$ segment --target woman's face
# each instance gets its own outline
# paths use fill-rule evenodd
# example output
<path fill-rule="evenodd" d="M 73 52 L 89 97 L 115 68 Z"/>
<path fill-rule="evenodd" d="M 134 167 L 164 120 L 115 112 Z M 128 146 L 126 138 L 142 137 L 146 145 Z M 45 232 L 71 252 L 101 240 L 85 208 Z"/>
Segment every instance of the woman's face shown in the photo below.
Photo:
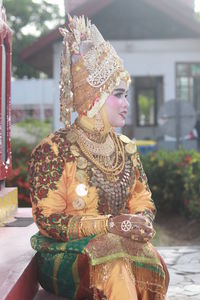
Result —
<path fill-rule="evenodd" d="M 108 120 L 111 126 L 114 127 L 120 127 L 124 126 L 125 122 L 125 120 L 129 104 L 126 98 L 127 94 L 127 89 L 125 81 L 121 81 L 119 85 L 114 89 L 112 93 L 107 99 L 105 105 L 106 103 L 106 109 Z"/>

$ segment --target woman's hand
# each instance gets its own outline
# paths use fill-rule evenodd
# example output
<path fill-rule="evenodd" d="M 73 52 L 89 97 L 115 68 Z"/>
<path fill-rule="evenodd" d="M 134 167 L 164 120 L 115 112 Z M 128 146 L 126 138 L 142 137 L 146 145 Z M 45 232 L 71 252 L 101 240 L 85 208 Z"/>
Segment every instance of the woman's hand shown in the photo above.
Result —
<path fill-rule="evenodd" d="M 144 243 L 150 240 L 153 236 L 155 232 L 153 228 L 152 224 L 147 218 L 142 215 L 138 214 L 137 215 L 121 214 L 121 215 L 110 218 L 108 227 L 108 231 L 111 233 L 132 239 L 140 242 L 144 242 Z"/>

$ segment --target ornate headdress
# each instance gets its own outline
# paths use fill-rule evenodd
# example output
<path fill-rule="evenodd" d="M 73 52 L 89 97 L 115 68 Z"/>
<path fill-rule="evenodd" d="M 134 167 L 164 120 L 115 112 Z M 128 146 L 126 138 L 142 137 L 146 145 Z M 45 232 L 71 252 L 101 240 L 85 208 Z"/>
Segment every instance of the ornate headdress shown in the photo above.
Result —
<path fill-rule="evenodd" d="M 60 120 L 65 123 L 66 126 L 70 126 L 70 114 L 73 110 L 78 112 L 79 115 L 85 115 L 91 118 L 95 116 L 98 113 L 108 97 L 117 85 L 123 80 L 129 85 L 130 81 L 129 73 L 124 68 L 123 63 L 109 42 L 105 41 L 95 25 L 91 24 L 89 20 L 85 20 L 84 16 L 79 17 L 75 16 L 73 18 L 69 17 L 69 30 L 60 27 L 60 31 L 64 38 L 63 43 L 61 58 L 60 89 Z"/>

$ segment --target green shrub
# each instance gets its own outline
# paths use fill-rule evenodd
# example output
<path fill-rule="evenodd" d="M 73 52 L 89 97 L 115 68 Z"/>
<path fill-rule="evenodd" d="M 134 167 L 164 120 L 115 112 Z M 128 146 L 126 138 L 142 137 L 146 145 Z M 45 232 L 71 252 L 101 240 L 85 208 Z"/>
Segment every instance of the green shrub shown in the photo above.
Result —
<path fill-rule="evenodd" d="M 12 146 L 12 170 L 13 168 L 11 175 L 7 178 L 6 185 L 12 187 L 17 187 L 18 189 L 18 202 L 20 207 L 26 206 L 30 206 L 29 187 L 29 183 L 27 178 L 28 170 L 28 162 L 30 159 L 31 152 L 33 148 L 33 145 L 30 145 L 25 142 L 21 140 L 16 139 L 12 139 L 11 148 Z"/>
<path fill-rule="evenodd" d="M 157 209 L 162 212 L 171 213 L 179 213 L 194 217 L 200 217 L 200 153 L 195 151 L 180 150 L 171 152 L 161 150 L 142 157 L 144 167 Z"/>
<path fill-rule="evenodd" d="M 29 134 L 35 137 L 36 143 L 39 143 L 41 139 L 51 133 L 53 129 L 52 126 L 52 122 L 48 121 L 42 121 L 35 119 L 27 119 L 27 120 L 19 122 L 16 126 L 19 127 L 24 128 L 28 134 Z"/>
<path fill-rule="evenodd" d="M 12 187 L 18 187 L 18 198 L 19 206 L 30 206 L 29 186 L 28 177 L 28 161 L 29 163 L 31 153 L 36 144 L 37 144 L 46 136 L 52 131 L 52 123 L 46 121 L 42 122 L 42 121 L 34 119 L 27 119 L 27 120 L 17 123 L 16 127 L 20 127 L 24 129 L 22 132 L 20 139 L 14 138 L 11 139 L 12 159 L 12 166 L 13 168 L 12 173 L 6 181 L 6 185 Z M 26 143 L 26 134 L 24 137 L 23 134 L 24 131 L 33 137 L 34 144 Z"/>

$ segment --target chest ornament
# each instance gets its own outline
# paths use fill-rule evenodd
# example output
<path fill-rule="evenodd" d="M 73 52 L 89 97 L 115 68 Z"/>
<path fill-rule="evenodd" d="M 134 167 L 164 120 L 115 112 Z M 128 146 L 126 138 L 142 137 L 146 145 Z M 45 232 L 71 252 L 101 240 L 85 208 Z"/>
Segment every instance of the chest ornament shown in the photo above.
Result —
<path fill-rule="evenodd" d="M 72 204 L 74 209 L 77 210 L 81 210 L 85 208 L 85 201 L 80 197 L 79 197 L 73 201 Z"/>

